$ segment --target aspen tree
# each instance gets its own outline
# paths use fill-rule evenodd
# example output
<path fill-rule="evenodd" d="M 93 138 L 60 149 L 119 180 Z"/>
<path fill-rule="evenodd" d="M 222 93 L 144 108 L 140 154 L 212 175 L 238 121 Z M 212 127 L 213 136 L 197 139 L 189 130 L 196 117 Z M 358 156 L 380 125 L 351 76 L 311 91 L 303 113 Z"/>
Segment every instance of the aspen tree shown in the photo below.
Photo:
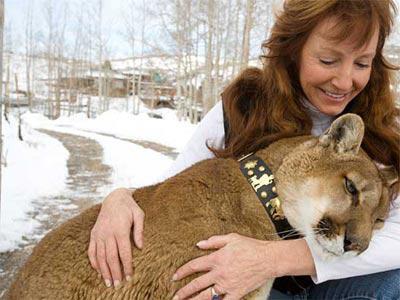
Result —
<path fill-rule="evenodd" d="M 2 156 L 3 151 L 3 147 L 2 126 L 2 118 L 3 96 L 3 90 L 2 86 L 3 86 L 2 82 L 3 74 L 3 42 L 4 20 L 4 0 L 0 0 L 0 72 L 1 76 L 0 93 L 0 217 L 1 219 L 1 213 L 2 209 L 1 202 L 1 196 L 2 186 L 1 182 L 2 176 L 3 154 Z M 1 224 L 1 220 L 0 219 L 0 224 Z"/>

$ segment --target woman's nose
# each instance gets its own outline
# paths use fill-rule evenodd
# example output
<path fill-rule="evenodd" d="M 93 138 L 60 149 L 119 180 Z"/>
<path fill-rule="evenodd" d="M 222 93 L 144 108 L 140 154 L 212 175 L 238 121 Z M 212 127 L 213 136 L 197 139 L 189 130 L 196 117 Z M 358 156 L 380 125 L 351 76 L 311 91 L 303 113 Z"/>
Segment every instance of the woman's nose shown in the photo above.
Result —
<path fill-rule="evenodd" d="M 341 92 L 346 93 L 351 91 L 353 87 L 353 72 L 352 67 L 348 66 L 341 66 L 336 72 L 336 73 L 333 78 L 332 81 L 333 86 L 337 89 L 338 92 Z"/>

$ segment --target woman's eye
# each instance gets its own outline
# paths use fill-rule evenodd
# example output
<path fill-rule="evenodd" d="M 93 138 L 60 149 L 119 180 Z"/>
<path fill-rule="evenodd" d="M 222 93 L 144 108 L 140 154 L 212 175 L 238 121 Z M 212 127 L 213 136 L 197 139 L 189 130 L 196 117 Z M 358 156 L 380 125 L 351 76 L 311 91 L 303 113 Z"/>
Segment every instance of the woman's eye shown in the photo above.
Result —
<path fill-rule="evenodd" d="M 328 60 L 320 59 L 320 62 L 326 65 L 331 65 L 335 63 L 335 61 L 333 60 Z"/>
<path fill-rule="evenodd" d="M 348 193 L 352 195 L 356 195 L 358 192 L 353 182 L 349 179 L 345 177 L 345 188 Z"/>
<path fill-rule="evenodd" d="M 361 63 L 356 63 L 356 64 L 359 68 L 366 69 L 370 67 L 370 65 L 369 64 Z"/>

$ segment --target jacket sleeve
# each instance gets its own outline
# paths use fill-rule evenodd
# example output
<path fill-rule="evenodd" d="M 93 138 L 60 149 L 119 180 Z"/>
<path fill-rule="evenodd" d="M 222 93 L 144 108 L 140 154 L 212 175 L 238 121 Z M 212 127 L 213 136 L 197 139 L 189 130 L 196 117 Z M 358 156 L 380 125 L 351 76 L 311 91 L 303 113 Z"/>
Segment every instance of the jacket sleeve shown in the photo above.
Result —
<path fill-rule="evenodd" d="M 213 158 L 214 154 L 207 148 L 206 144 L 214 148 L 218 148 L 220 149 L 224 147 L 224 131 L 223 118 L 222 103 L 220 100 L 205 116 L 198 125 L 194 133 L 184 148 L 184 149 L 178 156 L 167 171 L 161 176 L 160 181 L 166 179 L 175 175 L 196 163 L 202 160 Z"/>
<path fill-rule="evenodd" d="M 322 260 L 317 254 L 312 253 L 314 259 L 316 270 L 316 275 L 313 279 L 315 283 L 321 283 L 330 280 L 351 277 L 386 271 L 400 268 L 400 196 L 392 202 L 388 218 L 384 224 L 383 228 L 375 231 L 373 235 L 369 246 L 367 250 L 358 256 L 350 258 L 341 258 L 330 262 Z"/>

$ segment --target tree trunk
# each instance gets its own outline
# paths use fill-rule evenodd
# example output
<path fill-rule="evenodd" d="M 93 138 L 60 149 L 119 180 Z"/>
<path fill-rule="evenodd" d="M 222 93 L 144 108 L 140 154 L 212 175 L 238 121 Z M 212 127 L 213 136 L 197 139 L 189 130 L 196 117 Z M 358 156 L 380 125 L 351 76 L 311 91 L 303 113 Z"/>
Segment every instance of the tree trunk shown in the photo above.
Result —
<path fill-rule="evenodd" d="M 47 112 L 50 118 L 53 118 L 53 107 L 52 98 L 53 88 L 52 84 L 54 64 L 54 31 L 53 8 L 53 0 L 47 0 L 47 6 L 45 7 L 46 11 L 46 20 L 48 32 L 47 43 L 46 48 L 47 46 L 47 54 L 46 52 L 47 60 L 47 83 L 48 81 L 47 91 L 48 95 L 47 96 L 48 112 Z"/>
<path fill-rule="evenodd" d="M 176 73 L 177 81 L 177 104 L 178 102 L 177 113 L 178 121 L 182 120 L 184 112 L 184 102 L 183 87 L 182 78 L 183 60 L 182 56 L 183 48 L 183 38 L 182 36 L 183 32 L 181 24 L 181 18 L 182 10 L 180 0 L 175 0 L 175 21 L 176 27 L 175 29 L 176 33 L 177 57 L 177 69 Z"/>
<path fill-rule="evenodd" d="M 231 37 L 231 33 L 232 11 L 232 0 L 228 0 L 228 19 L 226 25 L 226 29 L 224 41 L 224 48 L 223 63 L 222 68 L 223 68 L 222 72 L 222 76 L 223 80 L 227 80 L 228 57 L 229 57 L 231 51 L 231 47 L 229 45 L 229 41 Z"/>
<path fill-rule="evenodd" d="M 18 110 L 18 137 L 20 141 L 23 141 L 21 126 L 22 121 L 21 120 L 21 115 L 19 99 L 18 92 L 19 89 L 18 84 L 18 77 L 16 73 L 15 74 L 15 78 L 16 96 L 16 102 Z"/>
<path fill-rule="evenodd" d="M 142 96 L 142 86 L 143 66 L 144 46 L 145 38 L 145 34 L 146 14 L 146 1 L 144 0 L 142 2 L 142 7 L 143 11 L 142 15 L 141 34 L 141 52 L 140 56 L 139 73 L 138 83 L 137 92 L 138 98 L 137 102 L 137 106 L 135 109 L 135 114 L 139 114 L 140 100 Z"/>
<path fill-rule="evenodd" d="M 56 76 L 55 97 L 56 104 L 54 118 L 56 119 L 60 117 L 61 111 L 61 91 L 60 87 L 61 81 L 61 59 L 59 56 L 57 63 Z"/>
<path fill-rule="evenodd" d="M 199 66 L 199 62 L 200 54 L 199 56 L 200 38 L 200 21 L 197 21 L 196 28 L 196 33 L 195 54 L 195 70 L 194 77 L 195 75 L 194 86 L 194 109 L 193 118 L 191 121 L 192 123 L 197 124 L 198 120 L 198 106 L 201 100 L 200 97 L 199 79 L 200 75 Z M 196 10 L 200 12 L 200 8 L 201 4 L 200 1 L 197 2 Z"/>
<path fill-rule="evenodd" d="M 89 94 L 87 97 L 87 117 L 88 119 L 92 117 L 91 114 L 91 97 Z"/>
<path fill-rule="evenodd" d="M 4 0 L 0 0 L 0 72 L 1 76 L 0 93 L 0 225 L 1 223 L 1 213 L 2 209 L 1 204 L 1 194 L 2 188 L 1 184 L 3 160 L 3 156 L 2 154 L 3 149 L 2 128 L 2 117 L 3 97 L 3 93 L 2 95 L 3 89 L 2 90 L 3 83 L 2 85 L 3 77 L 3 36 L 4 22 Z"/>
<path fill-rule="evenodd" d="M 98 2 L 98 16 L 99 20 L 98 27 L 98 62 L 99 66 L 98 75 L 98 104 L 100 108 L 100 109 L 102 113 L 105 109 L 102 96 L 103 96 L 103 80 L 102 75 L 103 67 L 103 50 L 102 29 L 102 12 L 103 2 L 104 1 L 100 0 Z"/>
<path fill-rule="evenodd" d="M 234 55 L 232 61 L 233 64 L 232 69 L 231 77 L 235 76 L 237 68 L 239 51 L 239 27 L 241 7 L 241 0 L 237 0 L 236 3 L 235 29 L 234 32 L 235 39 L 234 46 Z"/>
<path fill-rule="evenodd" d="M 252 27 L 252 20 L 255 0 L 247 0 L 246 7 L 246 13 L 244 27 L 243 33 L 242 48 L 242 52 L 240 66 L 241 70 L 247 67 L 248 65 L 249 60 L 250 38 L 250 34 Z"/>
<path fill-rule="evenodd" d="M 34 40 L 33 39 L 33 16 L 32 12 L 33 6 L 34 1 L 28 3 L 28 9 L 26 18 L 25 39 L 25 51 L 26 73 L 26 89 L 28 100 L 29 111 L 32 111 L 32 92 L 31 83 L 32 79 L 31 77 L 32 67 L 33 45 Z"/>
<path fill-rule="evenodd" d="M 126 100 L 125 111 L 128 112 L 129 112 L 129 83 L 130 81 L 128 76 L 125 81 L 126 87 L 125 93 L 126 95 Z"/>
<path fill-rule="evenodd" d="M 216 46 L 215 71 L 214 69 L 215 73 L 213 84 L 213 91 L 212 98 L 213 96 L 213 101 L 212 105 L 214 106 L 216 102 L 219 98 L 218 94 L 219 90 L 220 82 L 219 76 L 220 70 L 220 62 L 222 43 L 222 31 L 221 21 L 222 23 L 221 16 L 221 10 L 217 8 L 218 14 L 217 12 L 216 33 Z M 218 4 L 216 5 L 220 5 L 222 4 Z"/>
<path fill-rule="evenodd" d="M 5 92 L 4 99 L 5 97 L 4 112 L 4 116 L 7 121 L 8 122 L 9 122 L 8 118 L 8 114 L 10 103 L 10 63 L 11 57 L 10 59 L 11 54 L 9 53 L 7 56 L 7 68 L 6 77 Z M 2 59 L 2 55 L 1 57 L 0 59 Z M 2 87 L 1 88 L 2 90 Z"/>
<path fill-rule="evenodd" d="M 207 35 L 206 56 L 206 71 L 204 83 L 203 88 L 203 117 L 212 107 L 214 102 L 212 98 L 213 92 L 212 88 L 213 86 L 212 82 L 213 60 L 213 55 L 212 48 L 214 33 L 214 10 L 215 6 L 214 0 L 208 0 L 207 11 L 208 31 Z"/>

